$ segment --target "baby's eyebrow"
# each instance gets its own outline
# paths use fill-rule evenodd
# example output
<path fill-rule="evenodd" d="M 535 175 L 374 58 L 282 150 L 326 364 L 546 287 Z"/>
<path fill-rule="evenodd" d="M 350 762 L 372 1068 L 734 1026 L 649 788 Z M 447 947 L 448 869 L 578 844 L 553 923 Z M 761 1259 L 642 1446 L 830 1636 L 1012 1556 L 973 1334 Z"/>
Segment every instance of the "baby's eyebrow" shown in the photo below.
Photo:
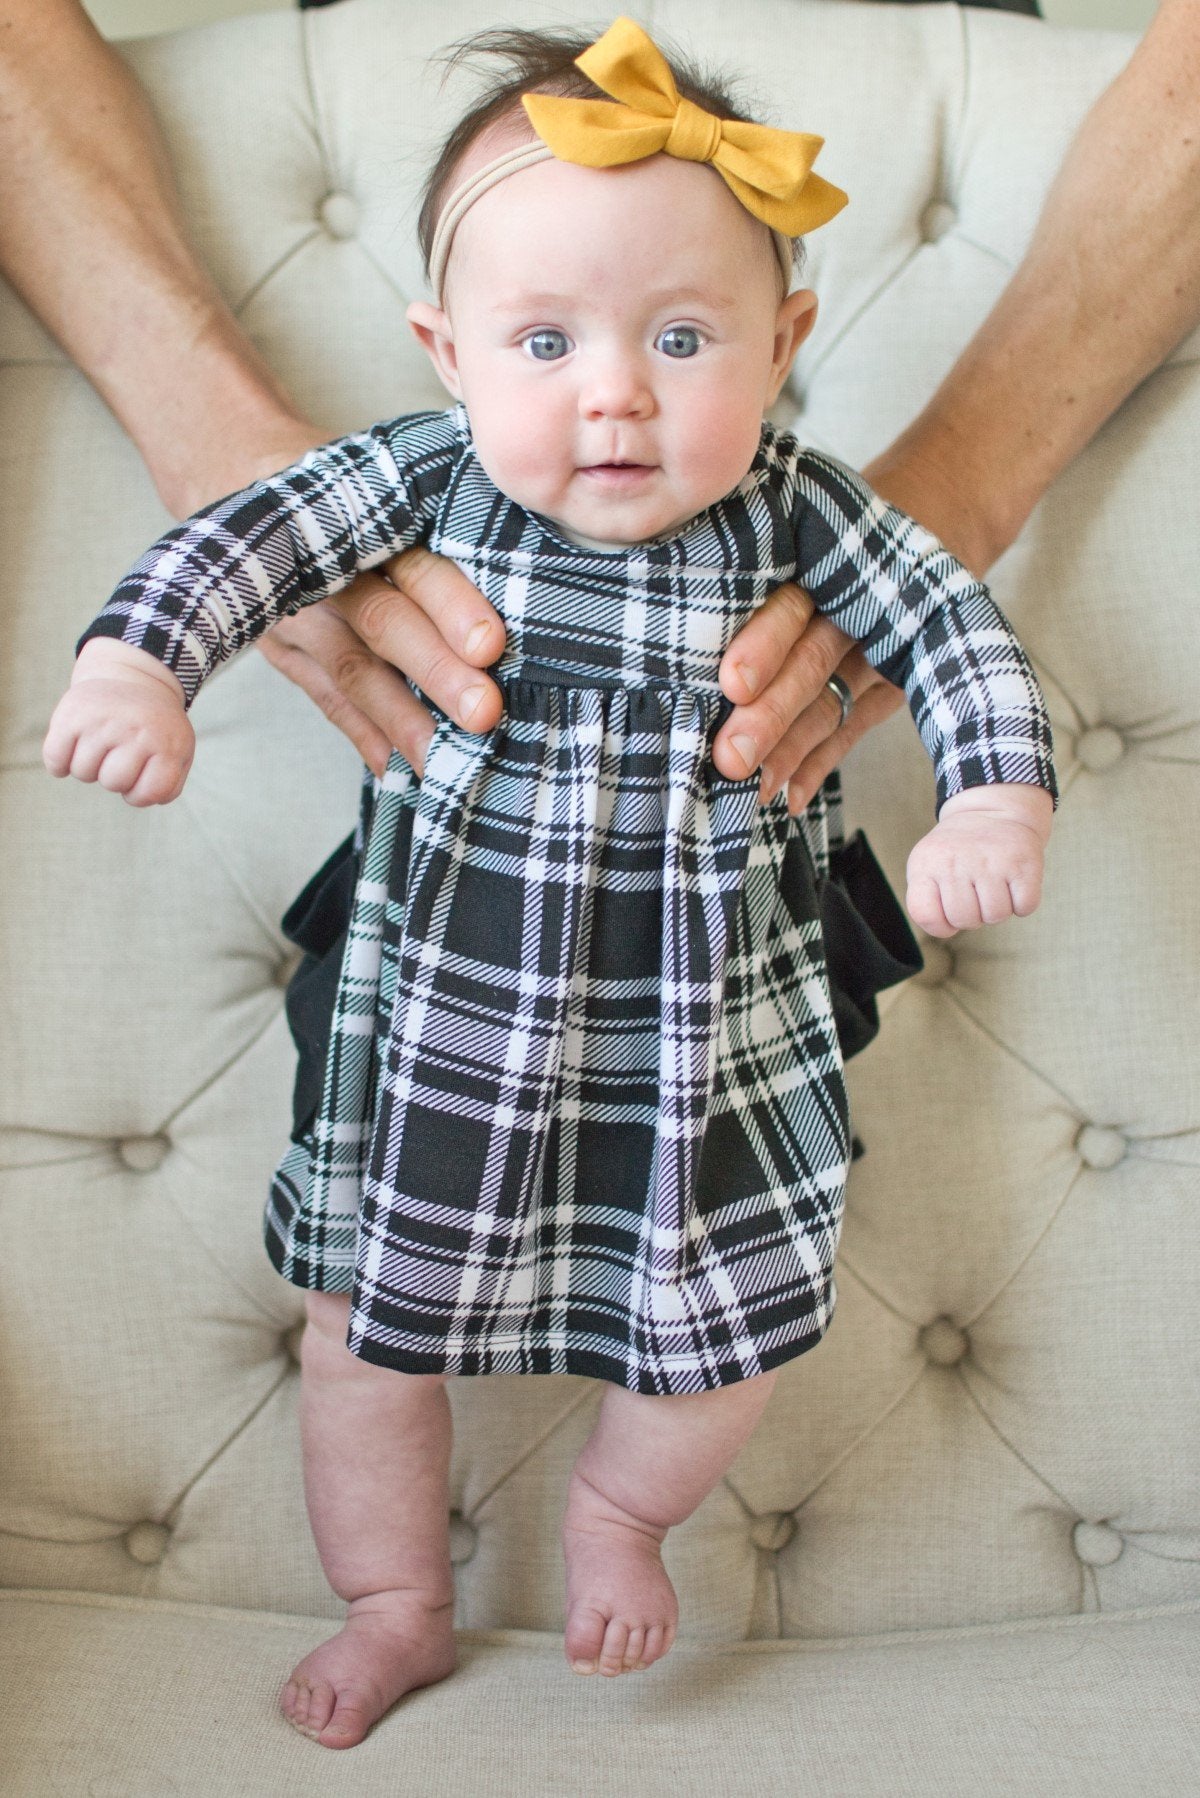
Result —
<path fill-rule="evenodd" d="M 652 289 L 640 297 L 651 308 L 669 307 L 683 309 L 698 305 L 708 310 L 729 311 L 738 303 L 733 296 L 692 288 L 672 288 Z M 578 293 L 533 291 L 502 297 L 491 302 L 487 310 L 497 314 L 555 310 L 579 305 L 581 297 Z"/>

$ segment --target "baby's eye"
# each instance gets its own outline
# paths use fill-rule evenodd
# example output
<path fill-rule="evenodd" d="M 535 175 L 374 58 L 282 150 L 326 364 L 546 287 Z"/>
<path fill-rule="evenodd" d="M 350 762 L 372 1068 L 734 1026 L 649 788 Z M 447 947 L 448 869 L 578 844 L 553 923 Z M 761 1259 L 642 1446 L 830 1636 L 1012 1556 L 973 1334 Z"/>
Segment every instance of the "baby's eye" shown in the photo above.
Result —
<path fill-rule="evenodd" d="M 537 360 L 550 361 L 560 359 L 568 353 L 572 345 L 565 332 L 555 329 L 543 329 L 533 333 L 523 340 L 522 346 L 530 356 Z"/>
<path fill-rule="evenodd" d="M 663 330 L 656 341 L 655 347 L 670 358 L 681 359 L 691 357 L 697 353 L 703 341 L 701 333 L 695 327 L 674 325 Z"/>

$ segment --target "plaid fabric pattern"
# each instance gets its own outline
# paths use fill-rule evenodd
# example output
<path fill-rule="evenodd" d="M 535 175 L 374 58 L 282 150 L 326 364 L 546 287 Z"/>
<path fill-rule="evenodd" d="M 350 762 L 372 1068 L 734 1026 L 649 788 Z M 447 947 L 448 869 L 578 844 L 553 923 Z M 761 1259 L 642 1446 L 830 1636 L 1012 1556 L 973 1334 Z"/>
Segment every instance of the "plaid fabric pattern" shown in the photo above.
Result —
<path fill-rule="evenodd" d="M 937 771 L 938 797 L 991 780 L 1037 781 L 1056 796 L 1048 718 L 1028 660 L 989 595 L 926 531 L 873 495 L 850 471 L 765 425 L 756 461 L 737 491 L 674 535 L 610 553 L 583 549 L 494 489 L 475 457 L 464 411 L 383 424 L 331 446 L 169 533 L 126 579 L 91 630 L 141 644 L 176 669 L 190 698 L 209 669 L 273 621 L 418 539 L 454 559 L 506 619 L 503 721 L 483 738 L 440 721 L 420 782 L 395 755 L 382 779 L 366 778 L 358 838 L 362 859 L 317 1118 L 277 1167 L 267 1210 L 267 1247 L 279 1271 L 300 1285 L 353 1292 L 349 1346 L 364 1359 L 411 1371 L 588 1373 L 649 1393 L 695 1391 L 748 1377 L 812 1346 L 827 1329 L 836 1300 L 834 1266 L 850 1152 L 846 1092 L 821 939 L 818 892 L 840 824 L 834 780 L 801 820 L 714 772 L 708 749 L 725 711 L 715 672 L 728 641 L 772 587 L 793 576 L 905 694 Z"/>

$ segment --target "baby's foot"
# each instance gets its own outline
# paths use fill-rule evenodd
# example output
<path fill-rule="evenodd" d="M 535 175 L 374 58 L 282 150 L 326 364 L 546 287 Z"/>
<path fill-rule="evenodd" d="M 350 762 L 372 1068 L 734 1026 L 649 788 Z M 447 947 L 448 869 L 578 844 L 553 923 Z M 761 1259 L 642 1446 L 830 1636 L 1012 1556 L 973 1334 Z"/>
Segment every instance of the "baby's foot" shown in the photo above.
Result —
<path fill-rule="evenodd" d="M 433 1605 L 424 1594 L 407 1590 L 367 1595 L 350 1603 L 344 1629 L 300 1661 L 280 1695 L 280 1709 L 298 1731 L 328 1748 L 346 1748 L 360 1743 L 373 1725 L 406 1691 L 440 1681 L 455 1669 L 456 1653 L 452 1627 L 453 1600 Z"/>
<path fill-rule="evenodd" d="M 567 1596 L 565 1651 L 573 1670 L 583 1675 L 598 1672 L 609 1676 L 646 1668 L 669 1650 L 676 1632 L 679 1605 L 662 1563 L 660 1549 L 667 1530 L 646 1523 L 612 1502 L 577 1471 L 571 1476 L 563 1525 Z"/>

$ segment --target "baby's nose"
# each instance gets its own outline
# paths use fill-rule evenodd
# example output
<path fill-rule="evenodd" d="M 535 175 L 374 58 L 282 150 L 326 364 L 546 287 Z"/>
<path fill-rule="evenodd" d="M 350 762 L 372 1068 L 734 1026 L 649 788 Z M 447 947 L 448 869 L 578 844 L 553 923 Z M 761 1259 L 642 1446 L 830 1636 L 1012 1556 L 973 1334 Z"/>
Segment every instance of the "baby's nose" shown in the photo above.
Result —
<path fill-rule="evenodd" d="M 611 359 L 588 371 L 580 387 L 580 408 L 584 416 L 591 419 L 641 417 L 649 416 L 654 408 L 653 394 L 640 368 L 633 360 Z"/>

